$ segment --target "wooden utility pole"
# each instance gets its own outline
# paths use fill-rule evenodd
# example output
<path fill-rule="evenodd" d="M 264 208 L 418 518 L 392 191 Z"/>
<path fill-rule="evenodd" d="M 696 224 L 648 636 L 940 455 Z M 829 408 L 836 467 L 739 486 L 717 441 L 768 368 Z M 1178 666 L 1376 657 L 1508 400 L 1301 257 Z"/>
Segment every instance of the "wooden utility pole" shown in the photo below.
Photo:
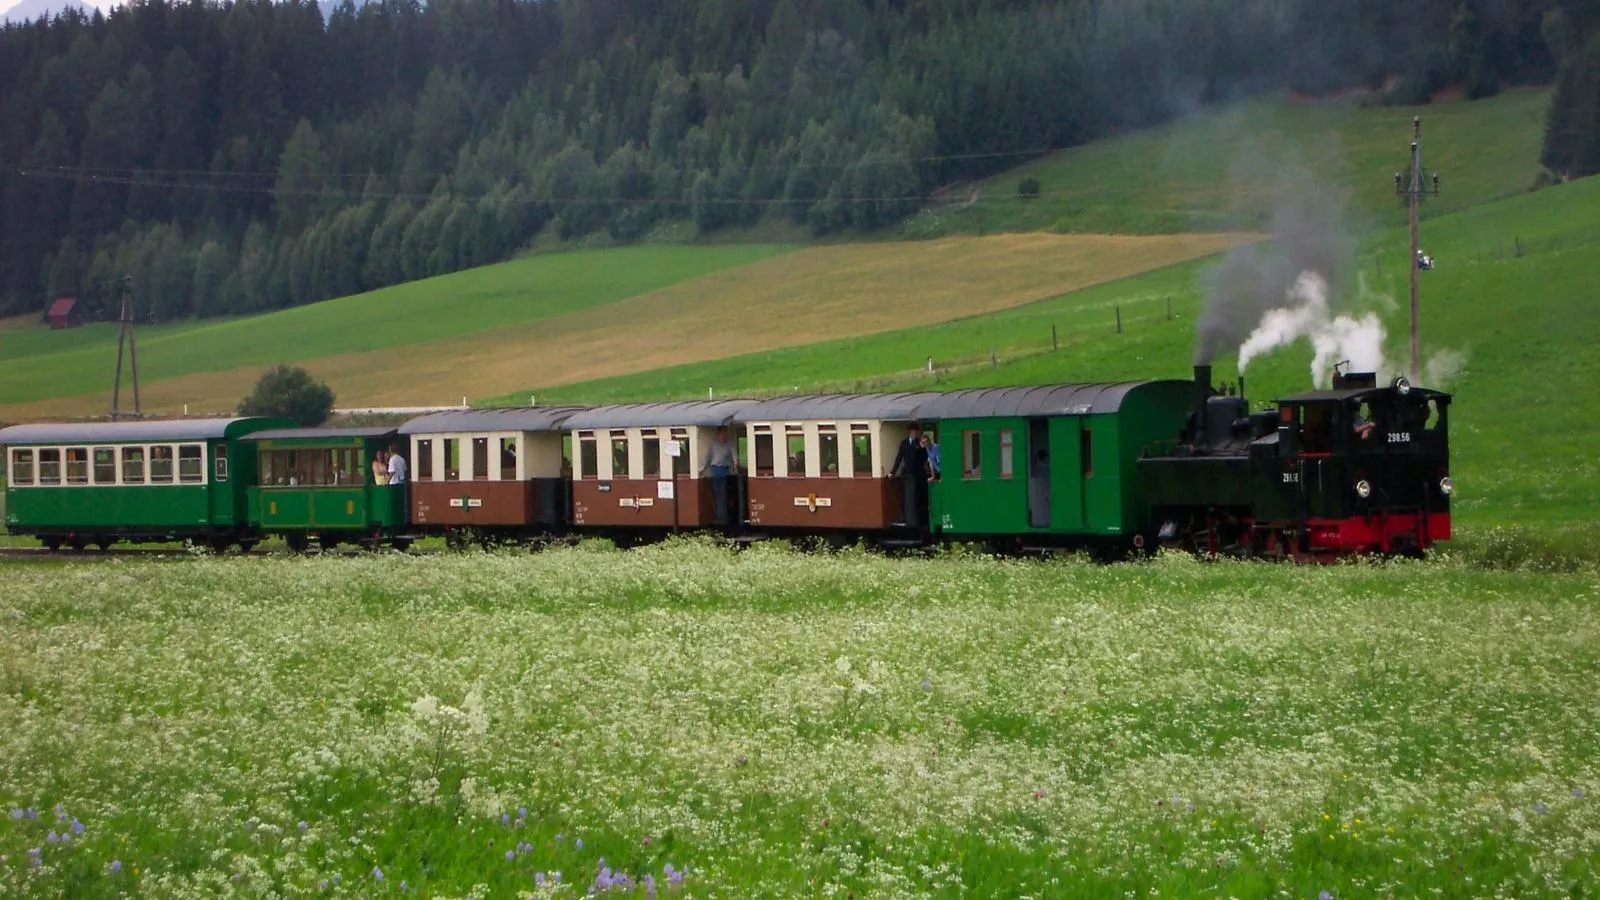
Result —
<path fill-rule="evenodd" d="M 1401 172 L 1394 175 L 1396 194 L 1408 198 L 1409 203 L 1410 235 L 1410 364 L 1411 382 L 1420 383 L 1418 280 L 1420 264 L 1419 253 L 1419 203 L 1423 196 L 1438 195 L 1438 173 L 1433 173 L 1431 190 L 1426 184 L 1422 172 L 1420 141 L 1420 117 L 1413 117 L 1414 133 L 1411 145 L 1411 165 L 1409 179 L 1403 179 Z"/>
<path fill-rule="evenodd" d="M 110 413 L 113 420 L 130 414 L 120 410 L 120 389 L 122 377 L 124 347 L 125 343 L 131 367 L 131 376 L 134 404 L 133 417 L 142 417 L 142 410 L 140 401 L 136 346 L 134 332 L 135 328 L 130 276 L 124 282 L 119 318 L 119 330 L 117 360 L 114 378 L 113 395 Z"/>

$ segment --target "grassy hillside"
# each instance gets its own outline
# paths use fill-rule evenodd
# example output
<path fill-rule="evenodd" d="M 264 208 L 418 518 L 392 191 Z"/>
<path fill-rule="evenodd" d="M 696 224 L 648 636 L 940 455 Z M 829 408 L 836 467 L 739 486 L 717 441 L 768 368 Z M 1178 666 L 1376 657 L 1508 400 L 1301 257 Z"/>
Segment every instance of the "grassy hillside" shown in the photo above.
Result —
<path fill-rule="evenodd" d="M 269 362 L 298 361 L 329 382 L 344 405 L 449 403 L 519 387 L 641 371 L 748 350 L 795 345 L 994 311 L 1217 251 L 1237 240 L 1228 234 L 1143 237 L 1023 235 L 977 239 L 837 245 L 781 254 L 773 247 L 647 247 L 547 256 L 248 320 L 184 329 L 140 340 L 144 399 L 149 410 L 232 409 Z M 0 419 L 103 411 L 114 350 L 109 330 L 93 343 L 50 354 L 35 351 L 28 364 L 0 377 Z M 82 342 L 83 336 L 45 334 L 45 339 Z"/>
<path fill-rule="evenodd" d="M 1438 268 L 1422 274 L 1422 345 L 1425 359 L 1447 348 L 1466 353 L 1466 369 L 1446 387 L 1457 393 L 1454 446 L 1462 490 L 1460 511 L 1491 513 L 1495 521 L 1590 516 L 1600 501 L 1600 468 L 1593 449 L 1600 444 L 1600 404 L 1592 394 L 1600 378 L 1600 311 L 1593 306 L 1593 287 L 1600 268 L 1600 177 L 1437 217 L 1428 225 L 1426 246 L 1439 258 Z M 538 390 L 543 400 L 595 402 L 706 396 L 832 389 L 863 390 L 930 385 L 957 386 L 1189 376 L 1202 272 L 1214 262 L 1199 260 L 986 316 L 878 335 L 757 354 L 632 376 Z M 1404 231 L 1389 228 L 1365 240 L 1360 266 L 1370 287 L 1397 301 L 1384 312 L 1390 360 L 1404 364 L 1407 328 Z M 1303 344 L 1268 356 L 1253 366 L 1247 381 L 1250 395 L 1261 400 L 1307 387 L 1310 348 Z M 1233 379 L 1231 360 L 1218 360 L 1217 378 Z M 930 354 L 941 371 L 934 377 L 922 371 Z M 1052 325 L 1060 336 L 1060 352 L 1049 349 Z M 1115 333 L 1116 309 L 1120 308 L 1124 332 Z"/>
<path fill-rule="evenodd" d="M 905 222 L 900 231 L 909 236 L 1027 230 L 1064 232 L 1143 233 L 1260 227 L 1276 198 L 1300 187 L 1306 174 L 1347 191 L 1357 216 L 1374 225 L 1403 223 L 1404 207 L 1394 198 L 1392 173 L 1408 167 L 1412 116 L 1423 116 L 1424 167 L 1441 173 L 1442 195 L 1426 207 L 1429 215 L 1458 210 L 1527 190 L 1536 176 L 1549 94 L 1543 90 L 1515 90 L 1487 100 L 1420 107 L 1364 107 L 1356 100 L 1299 103 L 1285 98 L 1257 100 L 1050 155 L 978 184 L 976 201 L 928 211 Z M 1040 183 L 1040 197 L 1019 199 L 1018 182 L 1030 176 Z M 971 198 L 969 190 L 956 190 L 954 197 Z"/>
<path fill-rule="evenodd" d="M 542 255 L 257 317 L 178 323 L 139 330 L 141 376 L 148 381 L 341 354 L 406 347 L 438 339 L 500 329 L 619 300 L 717 270 L 768 258 L 790 249 L 782 246 L 745 245 L 710 247 L 643 246 L 609 251 Z M 0 370 L 0 405 L 107 391 L 115 357 L 116 326 L 105 323 L 56 332 L 40 327 L 0 331 L 0 359 L 29 361 Z M 395 356 L 380 367 L 396 367 Z"/>

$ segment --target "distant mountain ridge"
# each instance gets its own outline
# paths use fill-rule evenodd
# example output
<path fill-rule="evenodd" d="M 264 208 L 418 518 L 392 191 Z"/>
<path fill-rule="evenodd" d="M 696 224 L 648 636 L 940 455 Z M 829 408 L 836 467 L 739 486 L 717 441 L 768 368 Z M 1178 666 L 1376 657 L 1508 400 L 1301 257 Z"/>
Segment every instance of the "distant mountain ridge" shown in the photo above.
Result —
<path fill-rule="evenodd" d="M 93 13 L 93 7 L 78 0 L 24 0 L 0 14 L 0 23 L 17 24 L 33 21 L 69 10 L 78 10 L 88 15 Z"/>

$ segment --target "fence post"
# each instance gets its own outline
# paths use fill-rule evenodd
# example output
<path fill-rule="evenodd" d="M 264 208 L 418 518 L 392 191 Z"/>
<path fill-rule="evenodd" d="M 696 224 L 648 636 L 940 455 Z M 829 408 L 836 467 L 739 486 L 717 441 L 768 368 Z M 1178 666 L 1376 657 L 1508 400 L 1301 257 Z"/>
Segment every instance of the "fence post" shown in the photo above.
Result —
<path fill-rule="evenodd" d="M 1053 324 L 1051 326 L 1051 333 L 1052 351 L 1059 351 L 1059 346 L 1057 332 L 1057 326 Z"/>
<path fill-rule="evenodd" d="M 1115 306 L 1116 322 L 1116 334 L 1122 334 L 1122 322 L 1120 312 L 1120 305 Z"/>
<path fill-rule="evenodd" d="M 1169 295 L 1166 299 L 1166 319 L 1170 321 L 1172 318 L 1172 299 Z"/>
<path fill-rule="evenodd" d="M 927 373 L 932 374 L 934 373 L 934 364 L 931 355 L 926 358 L 926 369 Z"/>
<path fill-rule="evenodd" d="M 991 367 L 997 367 L 997 355 L 995 350 L 992 346 L 990 351 Z"/>
<path fill-rule="evenodd" d="M 1514 255 L 1516 258 L 1520 258 L 1524 256 L 1524 252 L 1523 247 L 1520 241 L 1520 237 L 1514 237 Z"/>

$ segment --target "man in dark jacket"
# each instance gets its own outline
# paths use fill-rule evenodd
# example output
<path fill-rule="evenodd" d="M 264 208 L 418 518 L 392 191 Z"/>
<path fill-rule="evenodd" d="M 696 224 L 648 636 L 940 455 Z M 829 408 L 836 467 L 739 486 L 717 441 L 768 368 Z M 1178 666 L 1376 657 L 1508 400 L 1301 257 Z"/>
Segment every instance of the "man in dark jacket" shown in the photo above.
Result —
<path fill-rule="evenodd" d="M 900 443 L 890 475 L 901 479 L 904 491 L 903 512 L 903 524 L 909 527 L 919 527 L 921 520 L 921 497 L 927 481 L 928 457 L 927 450 L 920 444 L 920 427 L 913 423 L 909 428 L 907 438 Z"/>

